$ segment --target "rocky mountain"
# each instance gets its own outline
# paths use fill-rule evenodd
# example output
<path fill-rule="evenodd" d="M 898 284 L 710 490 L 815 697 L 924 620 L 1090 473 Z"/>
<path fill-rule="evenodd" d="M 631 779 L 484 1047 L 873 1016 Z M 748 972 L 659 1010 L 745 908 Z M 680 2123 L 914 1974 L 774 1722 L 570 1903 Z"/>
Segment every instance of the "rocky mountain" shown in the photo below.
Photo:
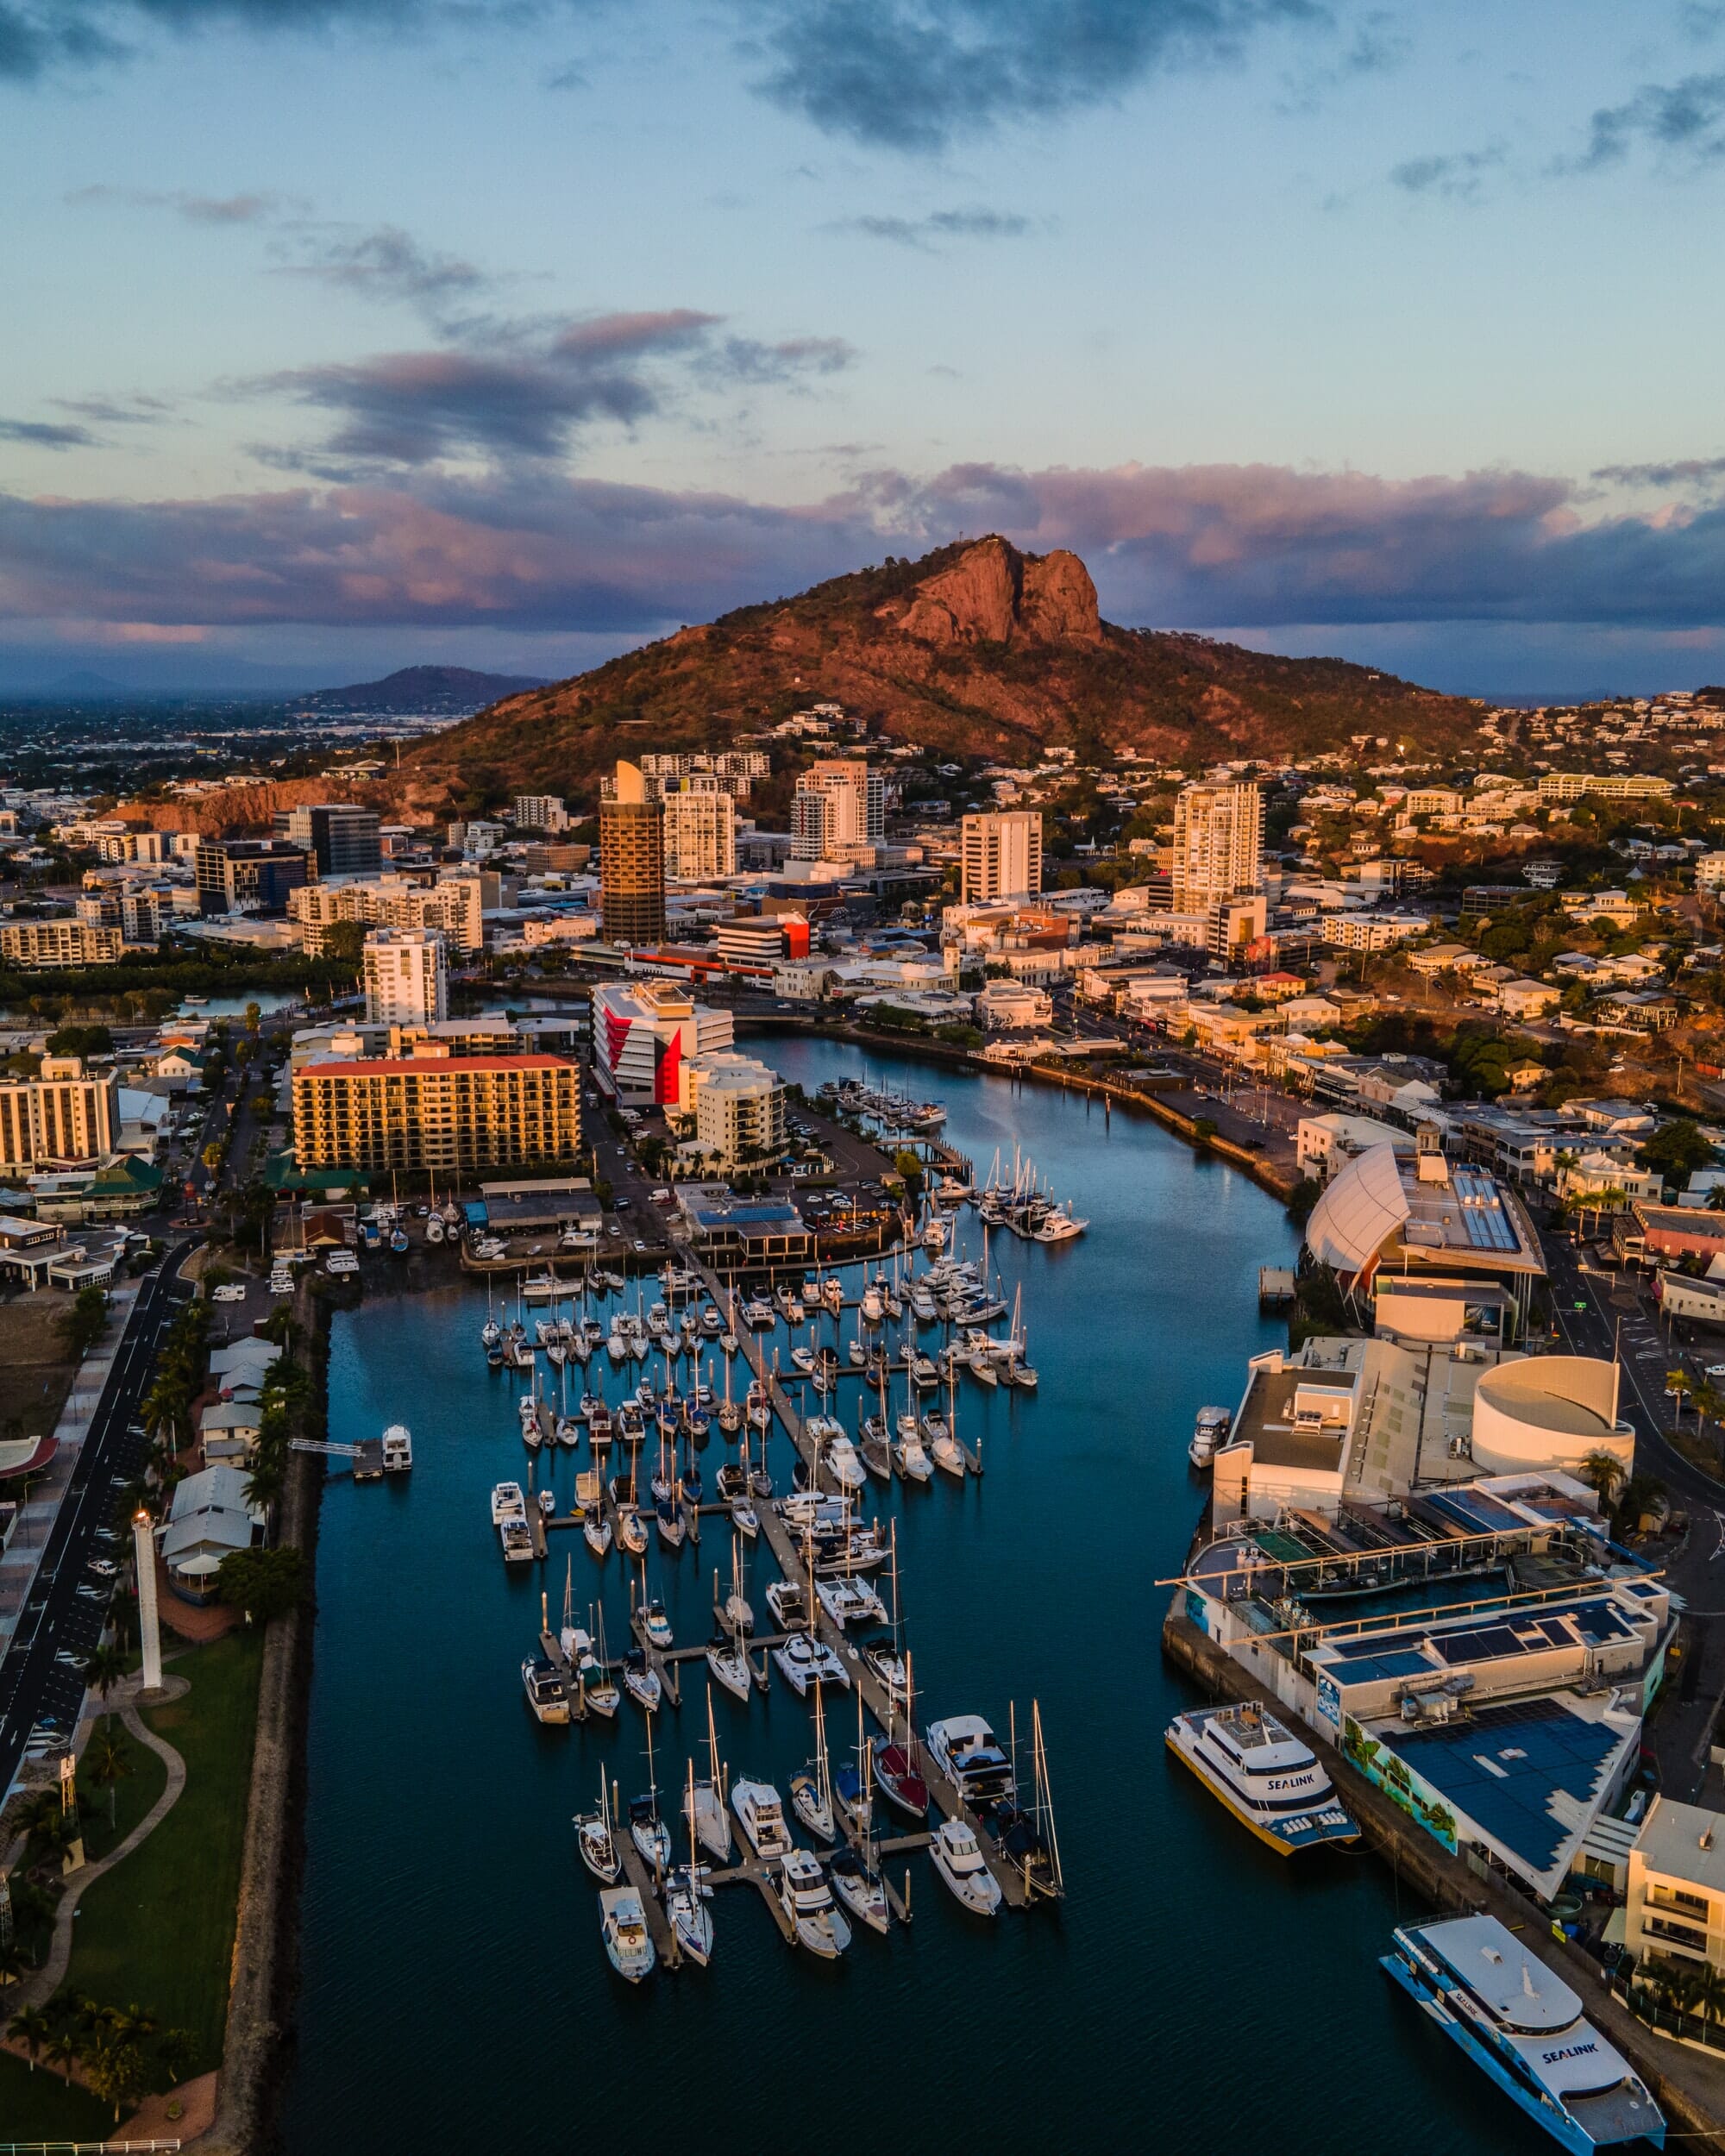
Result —
<path fill-rule="evenodd" d="M 304 698 L 302 708 L 317 711 L 397 714 L 446 713 L 461 717 L 505 699 L 546 686 L 542 678 L 501 675 L 455 667 L 423 665 L 401 668 L 379 680 L 317 692 Z"/>
<path fill-rule="evenodd" d="M 894 560 L 677 633 L 570 680 L 504 699 L 467 722 L 417 744 L 403 756 L 404 805 L 424 811 L 518 789 L 590 794 L 595 774 L 614 758 L 650 749 L 718 747 L 816 700 L 835 700 L 888 736 L 957 752 L 1027 757 L 1051 743 L 1145 750 L 1170 757 L 1295 755 L 1346 744 L 1352 735 L 1459 749 L 1478 717 L 1471 705 L 1339 660 L 1279 658 L 1182 632 L 1126 629 L 1102 620 L 1092 578 L 1076 554 L 1027 555 L 994 536 L 948 547 L 917 561 Z"/>

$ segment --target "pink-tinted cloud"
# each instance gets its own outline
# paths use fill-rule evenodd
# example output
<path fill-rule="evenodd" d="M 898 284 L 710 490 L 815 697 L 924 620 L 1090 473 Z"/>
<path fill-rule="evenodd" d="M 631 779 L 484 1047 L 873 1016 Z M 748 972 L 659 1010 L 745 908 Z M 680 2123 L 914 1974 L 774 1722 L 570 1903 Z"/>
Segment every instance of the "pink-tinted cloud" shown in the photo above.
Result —
<path fill-rule="evenodd" d="M 475 626 L 641 636 L 804 586 L 859 564 L 992 529 L 1034 550 L 1067 545 L 1088 560 L 1111 617 L 1129 623 L 1236 628 L 1305 623 L 1535 622 L 1702 630 L 1725 621 L 1725 511 L 1694 505 L 1584 520 L 1584 492 L 1564 479 L 1506 471 L 1402 480 L 1258 466 L 1023 471 L 969 464 L 924 479 L 882 470 L 849 493 L 798 506 L 569 478 L 544 467 L 477 479 L 421 470 L 405 481 L 261 492 L 209 501 L 127 503 L 0 497 L 0 618 L 245 625 Z"/>

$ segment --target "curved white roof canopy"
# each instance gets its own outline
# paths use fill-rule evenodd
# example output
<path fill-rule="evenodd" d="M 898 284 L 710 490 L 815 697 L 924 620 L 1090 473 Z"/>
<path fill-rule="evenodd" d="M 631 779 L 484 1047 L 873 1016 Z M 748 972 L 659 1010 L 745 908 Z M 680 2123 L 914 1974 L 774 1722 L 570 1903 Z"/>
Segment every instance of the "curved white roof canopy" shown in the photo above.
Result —
<path fill-rule="evenodd" d="M 1305 1241 L 1314 1258 L 1346 1275 L 1357 1275 L 1371 1262 L 1389 1236 L 1405 1224 L 1410 1211 L 1392 1145 L 1386 1144 L 1368 1148 L 1328 1185 L 1309 1216 Z"/>

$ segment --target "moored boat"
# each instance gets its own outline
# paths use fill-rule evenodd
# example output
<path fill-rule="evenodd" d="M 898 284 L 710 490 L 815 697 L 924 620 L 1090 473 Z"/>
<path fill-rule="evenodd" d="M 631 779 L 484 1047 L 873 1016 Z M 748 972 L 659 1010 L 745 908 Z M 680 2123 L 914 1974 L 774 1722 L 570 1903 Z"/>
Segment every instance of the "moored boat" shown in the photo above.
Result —
<path fill-rule="evenodd" d="M 1258 1839 L 1283 1856 L 1325 1843 L 1352 1843 L 1358 1839 L 1358 1829 L 1339 1800 L 1329 1777 L 1308 1746 L 1294 1736 L 1276 1717 L 1254 1702 L 1176 1714 L 1165 1733 L 1168 1746 Z"/>
<path fill-rule="evenodd" d="M 1490 1915 L 1474 1915 L 1399 1927 L 1381 1965 L 1465 2054 L 1557 2141 L 1577 2155 L 1642 2140 L 1662 2148 L 1666 2122 L 1649 2091 L 1622 2055 L 1584 2016 L 1582 1998 L 1499 1921 Z"/>

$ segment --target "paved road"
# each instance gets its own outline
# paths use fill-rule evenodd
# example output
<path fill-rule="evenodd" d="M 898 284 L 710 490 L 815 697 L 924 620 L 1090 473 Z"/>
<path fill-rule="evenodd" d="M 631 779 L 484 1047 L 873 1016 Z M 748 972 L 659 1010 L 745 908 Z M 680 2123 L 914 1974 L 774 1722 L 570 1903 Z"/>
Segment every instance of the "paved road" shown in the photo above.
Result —
<path fill-rule="evenodd" d="M 160 1337 L 194 1291 L 174 1275 L 196 1238 L 172 1244 L 154 1277 L 144 1282 L 103 1389 L 70 1484 L 49 1534 L 43 1562 L 10 1647 L 0 1664 L 0 1793 L 8 1789 L 33 1731 L 71 1737 L 85 1690 L 80 1668 L 97 1645 L 105 1621 L 108 1593 L 87 1570 L 92 1554 L 121 1555 L 118 1544 L 97 1544 L 95 1535 L 110 1520 L 114 1492 L 139 1472 L 147 1441 L 129 1429 L 151 1375 Z"/>

